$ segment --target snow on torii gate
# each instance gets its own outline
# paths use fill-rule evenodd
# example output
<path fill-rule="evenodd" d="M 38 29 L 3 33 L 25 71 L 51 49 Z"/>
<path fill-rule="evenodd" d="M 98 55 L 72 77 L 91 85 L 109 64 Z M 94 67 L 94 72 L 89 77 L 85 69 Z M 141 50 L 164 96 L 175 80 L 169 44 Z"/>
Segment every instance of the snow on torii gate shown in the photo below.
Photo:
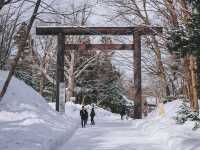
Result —
<path fill-rule="evenodd" d="M 134 50 L 133 61 L 134 59 L 133 67 L 134 65 L 134 103 L 135 107 L 134 111 L 134 115 L 136 119 L 141 119 L 142 117 L 142 98 L 141 75 L 141 36 L 144 35 L 155 35 L 158 33 L 162 33 L 162 27 L 149 27 L 145 26 L 127 27 L 66 27 L 64 26 L 56 27 L 38 26 L 40 27 L 36 27 L 36 34 L 39 35 L 53 35 L 57 36 L 57 58 L 56 81 L 56 110 L 60 112 L 60 103 L 63 102 L 63 92 L 66 91 L 61 88 L 64 83 L 64 53 L 65 49 L 69 49 L 68 50 L 72 49 L 76 50 L 80 49 L 95 50 L 103 49 L 108 50 Z M 69 44 L 65 45 L 65 35 L 133 35 L 133 44 Z"/>

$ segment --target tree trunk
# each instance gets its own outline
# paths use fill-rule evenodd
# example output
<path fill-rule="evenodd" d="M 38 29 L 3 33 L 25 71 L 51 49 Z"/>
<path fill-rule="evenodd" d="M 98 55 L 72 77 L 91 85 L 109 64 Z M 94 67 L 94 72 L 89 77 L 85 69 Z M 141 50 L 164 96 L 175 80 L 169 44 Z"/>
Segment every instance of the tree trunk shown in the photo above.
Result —
<path fill-rule="evenodd" d="M 68 81 L 68 86 L 67 97 L 67 101 L 70 101 L 70 97 L 73 97 L 74 95 L 75 81 L 75 73 L 74 69 L 75 61 L 75 51 L 72 51 L 71 54 L 71 59 L 68 74 L 69 72 Z"/>
<path fill-rule="evenodd" d="M 73 97 L 74 95 L 75 82 L 74 75 L 69 75 L 68 82 L 68 88 L 67 97 L 67 101 L 70 101 L 70 97 Z"/>
<path fill-rule="evenodd" d="M 193 54 L 185 56 L 184 65 L 185 71 L 185 75 L 187 91 L 187 97 L 188 97 L 190 101 L 190 105 L 193 112 L 198 112 L 198 104 L 197 87 L 197 65 L 196 58 Z"/>
<path fill-rule="evenodd" d="M 190 73 L 189 66 L 190 62 L 189 64 L 189 59 L 188 58 L 190 57 L 186 56 L 185 55 L 184 62 L 184 69 L 185 75 L 184 76 L 185 80 L 186 94 L 188 98 L 190 101 L 191 102 L 192 102 L 191 99 L 192 95 L 191 97 L 191 86 L 190 88 L 191 82 Z M 191 105 L 192 107 L 192 104 Z"/>
<path fill-rule="evenodd" d="M 194 112 L 198 112 L 198 103 L 197 88 L 197 66 L 196 57 L 194 55 L 190 55 L 189 59 L 190 61 L 190 65 L 189 67 L 191 75 L 191 84 L 192 82 L 191 87 L 191 88 L 192 94 L 191 92 L 192 98 L 192 111 Z"/>
<path fill-rule="evenodd" d="M 165 1 L 165 5 L 170 15 L 169 20 L 171 24 L 175 27 L 179 26 L 178 25 L 178 20 L 176 10 L 174 6 L 174 0 L 165 0 L 164 3 Z"/>
<path fill-rule="evenodd" d="M 160 49 L 158 45 L 158 42 L 155 37 L 156 36 L 152 36 L 153 43 L 154 45 L 154 49 L 156 58 L 156 62 L 158 69 L 159 73 L 159 77 L 160 77 L 162 83 L 162 87 L 164 87 L 163 91 L 165 91 L 165 95 L 163 92 L 163 96 L 168 96 L 170 95 L 170 91 L 168 83 L 166 76 L 165 71 L 161 58 L 161 54 Z"/>
<path fill-rule="evenodd" d="M 19 49 L 14 60 L 14 63 L 12 65 L 7 78 L 5 82 L 2 91 L 1 89 L 0 97 L 0 101 L 1 101 L 4 95 L 5 94 L 9 84 L 12 78 L 12 77 L 14 74 L 17 64 L 18 61 L 21 55 L 24 51 L 26 45 L 26 41 L 28 39 L 29 35 L 30 32 L 35 19 L 37 15 L 38 10 L 41 2 L 41 0 L 37 0 L 34 10 L 29 23 L 28 25 L 26 34 L 25 39 L 23 42 L 22 40 L 22 45 L 21 49 Z"/>

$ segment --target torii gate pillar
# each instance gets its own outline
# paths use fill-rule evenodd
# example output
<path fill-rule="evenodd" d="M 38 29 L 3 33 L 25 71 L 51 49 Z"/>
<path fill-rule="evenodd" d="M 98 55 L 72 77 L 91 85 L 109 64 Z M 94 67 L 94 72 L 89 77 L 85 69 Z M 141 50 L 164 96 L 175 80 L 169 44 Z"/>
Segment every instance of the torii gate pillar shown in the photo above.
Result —
<path fill-rule="evenodd" d="M 135 119 L 139 119 L 142 118 L 142 104 L 143 106 L 142 97 L 142 89 L 141 84 L 142 86 L 141 80 L 142 82 L 141 67 L 141 37 L 139 33 L 139 32 L 135 31 L 133 36 L 134 46 L 133 57 L 134 61 L 133 66 L 134 84 L 134 117 Z"/>
<path fill-rule="evenodd" d="M 65 112 L 65 89 L 66 91 L 65 87 L 64 74 L 64 59 L 65 43 L 65 35 L 63 33 L 59 33 L 57 37 L 57 58 L 56 62 L 57 60 L 56 71 L 56 111 L 61 112 Z"/>

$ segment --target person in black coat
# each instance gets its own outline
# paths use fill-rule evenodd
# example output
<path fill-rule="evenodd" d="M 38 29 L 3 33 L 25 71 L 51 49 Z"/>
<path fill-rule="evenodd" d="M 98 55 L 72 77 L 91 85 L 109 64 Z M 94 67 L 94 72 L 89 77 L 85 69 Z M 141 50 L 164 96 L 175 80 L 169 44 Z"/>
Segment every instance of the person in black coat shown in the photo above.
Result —
<path fill-rule="evenodd" d="M 83 105 L 82 108 L 80 111 L 81 122 L 82 128 L 85 128 L 85 126 L 87 122 L 88 114 Z"/>
<path fill-rule="evenodd" d="M 126 115 L 126 111 L 125 113 L 126 109 L 125 106 L 123 106 L 121 112 L 120 111 L 121 119 L 122 120 L 123 120 L 123 116 Z"/>
<path fill-rule="evenodd" d="M 95 125 L 94 119 L 95 113 L 94 109 L 93 107 L 90 114 L 91 120 L 91 125 Z"/>
<path fill-rule="evenodd" d="M 88 113 L 87 109 L 85 109 L 86 113 L 86 124 L 87 126 L 88 117 Z"/>

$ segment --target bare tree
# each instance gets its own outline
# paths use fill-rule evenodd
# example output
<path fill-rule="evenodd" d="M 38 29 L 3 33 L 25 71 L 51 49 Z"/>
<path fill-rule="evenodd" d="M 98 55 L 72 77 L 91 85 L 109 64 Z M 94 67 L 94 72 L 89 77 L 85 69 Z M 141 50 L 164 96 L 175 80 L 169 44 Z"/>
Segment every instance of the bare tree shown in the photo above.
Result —
<path fill-rule="evenodd" d="M 151 14 L 155 11 L 157 11 L 154 9 L 149 7 L 149 1 L 144 0 L 140 1 L 131 0 L 127 1 L 119 0 L 118 1 L 108 0 L 108 2 L 110 5 L 110 6 L 114 7 L 114 16 L 111 17 L 112 20 L 120 18 L 121 19 L 129 25 L 145 25 L 147 26 L 154 25 L 151 20 L 151 17 L 149 12 L 151 12 Z M 154 54 L 156 66 L 157 73 L 155 74 L 159 77 L 163 84 L 163 87 L 165 87 L 164 93 L 166 93 L 163 95 L 170 95 L 170 91 L 169 89 L 166 71 L 164 65 L 162 61 L 161 53 L 161 49 L 159 41 L 155 36 L 150 36 L 152 37 L 148 37 L 152 44 L 153 45 L 148 45 L 148 47 L 151 46 L 152 49 Z M 137 22 L 137 24 L 135 23 L 133 22 Z"/>
<path fill-rule="evenodd" d="M 86 53 L 90 54 L 88 56 L 90 57 L 82 59 L 79 58 L 83 56 L 80 55 L 80 51 L 71 50 L 67 52 L 65 57 L 66 65 L 66 78 L 68 79 L 67 94 L 67 98 L 68 102 L 71 96 L 72 98 L 74 95 L 75 81 L 90 65 L 94 60 L 98 58 L 99 54 L 100 53 L 94 54 L 90 53 L 92 52 L 89 52 L 88 53 L 86 49 Z M 78 8 L 75 7 L 74 2 L 71 6 L 71 9 L 73 13 L 74 14 L 67 18 L 66 17 L 66 21 L 72 25 L 82 26 L 86 25 L 89 17 L 91 16 L 92 10 L 87 3 L 83 3 L 83 5 L 78 7 Z M 85 36 L 82 37 L 80 36 L 76 37 L 68 37 L 66 38 L 68 43 L 76 43 L 89 44 L 90 42 L 90 41 L 89 37 Z M 77 9 L 81 10 L 80 12 L 77 12 Z M 79 57 L 78 59 L 76 58 Z M 78 66 L 76 65 L 79 64 Z M 80 61 L 81 59 L 81 63 Z"/>
<path fill-rule="evenodd" d="M 67 80 L 67 100 L 74 96 L 74 91 L 76 82 L 75 82 L 88 67 L 99 57 L 100 53 L 95 51 L 91 52 L 90 52 L 86 50 L 83 52 L 88 55 L 86 56 L 82 55 L 83 51 L 70 50 L 66 51 L 65 60 L 65 77 Z M 55 39 L 51 38 L 52 37 L 48 37 L 46 38 L 40 39 L 36 41 L 37 45 L 38 45 L 34 50 L 35 55 L 37 59 L 37 64 L 38 68 L 41 72 L 42 79 L 41 77 L 40 82 L 40 94 L 44 93 L 42 92 L 44 87 L 44 80 L 47 80 L 53 84 L 55 84 L 54 81 L 52 73 L 53 69 L 54 64 L 55 66 L 56 60 L 55 56 L 56 50 L 56 46 Z M 89 17 L 90 17 L 92 13 L 92 9 L 89 3 L 84 2 L 84 3 L 78 5 L 78 6 L 73 3 L 71 4 L 69 8 L 67 8 L 68 13 L 64 14 L 61 14 L 61 20 L 58 19 L 56 22 L 61 22 L 66 25 L 80 26 L 86 25 Z M 90 43 L 90 38 L 87 36 L 67 36 L 66 39 L 66 43 L 72 44 L 73 43 L 75 44 L 79 43 L 86 44 Z M 38 52 L 38 50 L 43 51 L 43 53 L 41 56 Z M 47 40 L 50 38 L 52 40 Z M 60 15 L 59 12 L 58 15 Z"/>
<path fill-rule="evenodd" d="M 7 64 L 7 59 L 9 58 L 11 51 L 14 47 L 15 45 L 13 41 L 14 36 L 16 33 L 16 32 L 18 25 L 19 19 L 22 13 L 22 8 L 24 4 L 24 1 L 19 4 L 19 8 L 13 8 L 10 3 L 10 5 L 3 10 L 5 11 L 0 12 L 0 20 L 1 24 L 0 37 L 0 65 L 1 63 L 0 68 L 3 69 L 4 69 L 6 62 Z"/>

